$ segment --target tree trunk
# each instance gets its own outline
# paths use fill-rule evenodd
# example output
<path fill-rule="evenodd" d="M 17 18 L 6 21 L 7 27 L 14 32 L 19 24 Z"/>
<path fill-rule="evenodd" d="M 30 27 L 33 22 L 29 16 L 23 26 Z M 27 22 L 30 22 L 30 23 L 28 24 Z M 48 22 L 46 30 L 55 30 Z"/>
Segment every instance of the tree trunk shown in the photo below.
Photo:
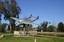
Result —
<path fill-rule="evenodd" d="M 0 25 L 1 23 L 1 13 L 0 15 Z"/>
<path fill-rule="evenodd" d="M 13 33 L 15 29 L 15 21 L 11 19 L 9 20 L 10 22 L 10 32 L 12 32 Z"/>

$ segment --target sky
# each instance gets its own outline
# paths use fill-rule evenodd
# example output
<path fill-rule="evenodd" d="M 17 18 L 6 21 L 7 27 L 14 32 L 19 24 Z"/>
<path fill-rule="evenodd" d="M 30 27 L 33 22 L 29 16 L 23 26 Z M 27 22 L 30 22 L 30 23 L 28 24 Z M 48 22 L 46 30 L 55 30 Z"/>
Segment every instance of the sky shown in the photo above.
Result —
<path fill-rule="evenodd" d="M 33 16 L 39 16 L 39 19 L 36 21 L 34 22 L 38 24 L 44 21 L 47 21 L 52 23 L 53 24 L 57 24 L 59 22 L 64 22 L 64 0 L 16 0 L 18 5 L 21 9 L 20 16 L 19 14 L 20 18 L 27 17 L 29 17 L 31 13 Z"/>
<path fill-rule="evenodd" d="M 34 16 L 39 16 L 39 20 L 35 21 L 38 23 L 42 23 L 40 22 L 47 21 L 52 23 L 52 24 L 60 22 L 64 22 L 64 0 L 17 0 L 17 2 L 21 9 L 22 10 L 20 14 L 21 14 L 20 17 L 27 17 L 31 14 Z"/>

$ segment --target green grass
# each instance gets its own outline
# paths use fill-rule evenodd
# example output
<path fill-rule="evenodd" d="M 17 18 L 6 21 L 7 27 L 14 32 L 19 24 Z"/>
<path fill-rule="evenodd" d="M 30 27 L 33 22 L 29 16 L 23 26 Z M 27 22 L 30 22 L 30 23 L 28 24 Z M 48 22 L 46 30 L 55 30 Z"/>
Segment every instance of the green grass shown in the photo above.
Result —
<path fill-rule="evenodd" d="M 37 42 L 64 42 L 64 38 L 60 37 L 40 37 L 42 38 L 37 38 Z"/>
<path fill-rule="evenodd" d="M 5 37 L 1 39 L 0 38 L 0 42 L 34 42 L 34 38 L 32 37 L 20 37 L 16 38 L 18 37 L 7 36 Z M 36 37 L 37 41 L 38 42 L 64 42 L 64 37 Z"/>

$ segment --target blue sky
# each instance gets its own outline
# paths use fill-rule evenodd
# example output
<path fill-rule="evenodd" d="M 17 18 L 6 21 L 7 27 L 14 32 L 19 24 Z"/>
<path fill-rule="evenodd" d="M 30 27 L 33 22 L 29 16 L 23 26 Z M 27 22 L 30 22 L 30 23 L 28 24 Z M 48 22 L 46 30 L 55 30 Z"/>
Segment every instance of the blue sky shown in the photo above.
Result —
<path fill-rule="evenodd" d="M 44 21 L 48 21 L 52 23 L 52 24 L 57 23 L 61 21 L 64 22 L 64 0 L 17 0 L 18 4 L 22 10 L 20 14 L 21 14 L 20 17 L 27 17 L 31 14 L 33 14 L 33 16 L 39 16 L 40 17 L 38 21 L 35 22 L 40 23 Z"/>
<path fill-rule="evenodd" d="M 64 0 L 16 0 L 18 5 L 21 9 L 22 10 L 20 14 L 20 18 L 25 17 L 31 16 L 29 15 L 32 14 L 34 16 L 39 16 L 39 20 L 34 22 L 38 23 L 36 24 L 43 22 L 44 21 L 48 21 L 52 23 L 53 24 L 55 24 L 62 21 L 63 23 L 64 21 Z"/>

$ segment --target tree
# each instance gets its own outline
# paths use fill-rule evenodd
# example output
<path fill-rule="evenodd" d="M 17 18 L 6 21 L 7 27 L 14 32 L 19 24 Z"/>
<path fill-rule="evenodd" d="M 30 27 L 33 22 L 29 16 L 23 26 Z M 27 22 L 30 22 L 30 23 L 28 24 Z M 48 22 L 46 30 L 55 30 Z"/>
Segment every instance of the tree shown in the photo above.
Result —
<path fill-rule="evenodd" d="M 47 29 L 48 22 L 46 21 L 41 24 L 41 28 L 42 28 L 44 32 L 48 30 Z"/>
<path fill-rule="evenodd" d="M 6 27 L 7 24 L 5 23 L 1 24 L 3 23 L 0 23 L 0 32 L 6 32 L 5 28 L 6 30 Z"/>
<path fill-rule="evenodd" d="M 42 29 L 41 26 L 38 26 L 37 29 L 38 32 L 41 32 Z"/>
<path fill-rule="evenodd" d="M 2 1 L 0 0 L 0 24 L 1 22 L 1 18 L 3 11 L 4 5 Z"/>
<path fill-rule="evenodd" d="M 2 32 L 2 24 L 0 22 L 0 32 Z"/>
<path fill-rule="evenodd" d="M 16 18 L 19 18 L 19 13 L 20 13 L 21 9 L 18 7 L 17 4 L 15 0 L 11 0 L 9 1 L 9 0 L 4 0 L 5 1 L 4 4 L 0 4 L 0 5 L 4 5 L 0 7 L 0 10 L 2 10 L 0 12 L 2 11 L 2 14 L 4 15 L 4 18 L 5 20 L 9 20 L 10 23 L 10 31 L 13 32 L 15 28 L 15 21 L 9 17 L 16 17 Z M 9 2 L 11 2 L 9 3 Z M 11 4 L 10 4 L 11 3 Z"/>
<path fill-rule="evenodd" d="M 2 15 L 0 13 L 0 24 L 1 22 L 1 17 Z"/>
<path fill-rule="evenodd" d="M 60 32 L 64 32 L 64 26 L 63 22 L 59 22 L 58 25 L 57 31 Z"/>
<path fill-rule="evenodd" d="M 54 32 L 56 27 L 52 25 L 49 25 L 48 28 L 49 33 L 50 32 Z"/>

